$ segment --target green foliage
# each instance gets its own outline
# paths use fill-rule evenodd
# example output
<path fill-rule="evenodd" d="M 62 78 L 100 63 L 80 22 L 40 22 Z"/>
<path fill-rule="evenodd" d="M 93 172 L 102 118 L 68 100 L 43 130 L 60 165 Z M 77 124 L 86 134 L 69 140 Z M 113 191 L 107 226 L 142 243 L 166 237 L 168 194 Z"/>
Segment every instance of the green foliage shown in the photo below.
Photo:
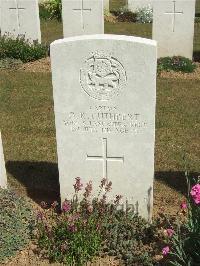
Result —
<path fill-rule="evenodd" d="M 28 242 L 30 238 L 31 228 L 31 217 L 32 213 L 29 204 L 22 198 L 16 195 L 12 191 L 4 190 L 0 189 L 0 198 L 1 202 L 0 207 L 0 262 L 2 262 L 8 258 L 14 255 L 18 251 L 22 249 Z"/>
<path fill-rule="evenodd" d="M 153 10 L 151 6 L 149 5 L 145 6 L 147 7 L 138 8 L 136 11 L 136 18 L 137 22 L 142 23 L 152 23 L 153 21 Z"/>
<path fill-rule="evenodd" d="M 51 15 L 47 9 L 47 7 L 46 9 L 44 3 L 40 3 L 39 8 L 39 13 L 40 19 L 46 20 L 51 19 Z"/>
<path fill-rule="evenodd" d="M 166 242 L 168 243 L 169 249 L 169 256 L 168 254 L 169 265 L 179 266 L 186 265 L 193 266 L 200 265 L 200 178 L 191 186 L 189 181 L 188 184 L 188 196 L 187 203 L 182 204 L 182 213 L 185 217 L 181 220 L 178 216 L 176 223 L 176 227 L 172 235 L 168 238 Z"/>
<path fill-rule="evenodd" d="M 145 220 L 131 212 L 126 213 L 122 211 L 117 211 L 111 218 L 109 222 L 105 227 L 105 241 L 104 252 L 108 252 L 108 255 L 115 256 L 121 259 L 125 262 L 125 265 L 144 265 L 148 266 L 153 265 L 153 255 L 155 255 L 156 249 L 156 241 L 157 230 L 155 224 L 148 224 Z"/>
<path fill-rule="evenodd" d="M 163 70 L 168 71 L 172 70 L 178 72 L 178 71 L 186 73 L 192 73 L 196 68 L 196 64 L 191 61 L 190 59 L 180 56 L 176 56 L 172 57 L 167 57 L 159 58 L 158 61 L 158 72 L 163 71 Z"/>
<path fill-rule="evenodd" d="M 0 38 L 0 59 L 10 58 L 17 59 L 18 59 L 25 63 L 28 62 L 37 60 L 47 56 L 47 51 L 48 53 L 47 47 L 37 42 L 35 42 L 31 44 L 22 37 L 16 38 L 18 39 L 13 39 L 8 36 L 4 36 Z"/>
<path fill-rule="evenodd" d="M 112 13 L 116 16 L 118 21 L 121 22 L 136 22 L 137 20 L 136 14 L 126 8 L 121 8 L 121 9 L 116 11 L 112 11 Z"/>
<path fill-rule="evenodd" d="M 117 196 L 112 204 L 107 202 L 107 194 L 111 189 L 112 183 L 105 179 L 101 180 L 100 190 L 97 198 L 92 198 L 92 182 L 90 181 L 86 186 L 83 195 L 78 194 L 82 188 L 82 184 L 80 178 L 76 178 L 76 182 L 74 185 L 75 193 L 72 201 L 65 200 L 62 206 L 62 214 L 55 213 L 57 204 L 53 203 L 51 208 L 38 213 L 38 219 L 37 223 L 38 233 L 38 240 L 39 246 L 43 253 L 47 255 L 51 261 L 63 262 L 70 265 L 83 265 L 101 252 L 123 259 L 128 266 L 134 263 L 140 263 L 143 265 L 153 265 L 152 255 L 154 251 L 150 244 L 151 240 L 155 242 L 155 226 L 149 224 L 144 220 L 136 215 L 133 211 L 124 211 L 119 209 L 121 196 Z"/>
<path fill-rule="evenodd" d="M 44 18 L 48 18 L 52 19 L 55 18 L 60 21 L 61 21 L 62 17 L 62 1 L 60 0 L 47 0 L 41 4 L 41 10 L 40 15 L 44 16 L 42 17 Z"/>

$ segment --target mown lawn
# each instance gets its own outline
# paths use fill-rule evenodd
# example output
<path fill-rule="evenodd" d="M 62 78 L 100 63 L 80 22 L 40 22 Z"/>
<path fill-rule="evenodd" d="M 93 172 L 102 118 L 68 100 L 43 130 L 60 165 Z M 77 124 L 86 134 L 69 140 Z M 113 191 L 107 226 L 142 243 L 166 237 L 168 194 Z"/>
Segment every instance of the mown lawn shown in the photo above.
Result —
<path fill-rule="evenodd" d="M 59 194 L 58 175 L 56 153 L 55 128 L 54 124 L 53 101 L 51 79 L 51 73 L 34 73 L 19 71 L 0 71 L 0 121 L 4 144 L 5 154 L 10 185 L 21 192 L 27 194 L 36 201 L 56 199 Z M 183 192 L 183 179 L 185 167 L 183 157 L 185 156 L 190 170 L 196 175 L 199 173 L 200 157 L 200 144 L 199 140 L 200 124 L 199 120 L 200 114 L 200 95 L 199 91 L 200 85 L 200 80 L 168 79 L 158 78 L 157 85 L 156 135 L 155 167 L 157 180 L 155 188 L 155 197 L 158 202 L 163 202 L 163 190 L 169 187 L 177 191 Z M 105 28 L 107 33 L 134 35 L 151 38 L 151 25 L 147 24 L 121 23 L 112 24 L 106 23 Z M 42 20 L 42 34 L 43 42 L 48 43 L 58 38 L 62 38 L 62 27 L 61 23 L 54 21 L 46 21 Z M 195 27 L 195 52 L 200 52 L 200 27 Z M 170 196 L 173 204 L 174 198 Z"/>
<path fill-rule="evenodd" d="M 105 33 L 108 34 L 116 34 L 129 35 L 142 37 L 147 38 L 152 38 L 152 24 L 145 24 L 133 23 L 119 22 L 115 23 L 105 22 Z M 42 39 L 43 43 L 49 44 L 53 41 L 57 39 L 63 38 L 62 27 L 62 23 L 55 20 L 41 20 Z M 200 54 L 200 22 L 195 24 L 194 45 L 194 54 Z"/>

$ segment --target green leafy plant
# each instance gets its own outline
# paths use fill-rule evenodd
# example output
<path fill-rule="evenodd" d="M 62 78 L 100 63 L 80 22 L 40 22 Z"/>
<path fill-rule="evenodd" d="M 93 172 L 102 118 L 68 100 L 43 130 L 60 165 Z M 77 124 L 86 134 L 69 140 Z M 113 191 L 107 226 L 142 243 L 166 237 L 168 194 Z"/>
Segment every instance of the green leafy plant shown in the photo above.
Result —
<path fill-rule="evenodd" d="M 159 58 L 158 61 L 158 72 L 164 71 L 162 70 L 168 71 L 172 70 L 178 72 L 178 71 L 186 73 L 190 73 L 194 71 L 196 68 L 196 64 L 191 61 L 190 59 L 180 56 L 176 56 L 172 57 L 167 57 Z"/>
<path fill-rule="evenodd" d="M 116 17 L 119 22 L 135 22 L 137 21 L 137 17 L 136 14 L 131 11 L 125 7 L 123 7 L 116 11 L 112 11 L 112 12 Z"/>
<path fill-rule="evenodd" d="M 0 201 L 1 199 L 0 208 L 0 262 L 4 261 L 10 257 L 16 254 L 16 252 L 20 250 L 25 247 L 25 246 L 29 241 L 31 236 L 32 226 L 32 213 L 31 208 L 27 202 L 22 198 L 16 195 L 14 192 L 6 190 L 0 189 Z"/>
<path fill-rule="evenodd" d="M 61 21 L 62 17 L 62 1 L 60 0 L 47 0 L 42 3 L 41 2 L 41 7 L 40 16 L 41 14 L 44 18 L 48 18 L 52 19 L 54 18 L 60 21 Z"/>
<path fill-rule="evenodd" d="M 112 183 L 106 179 L 102 179 L 99 192 L 97 197 L 92 197 L 92 183 L 91 181 L 85 186 L 84 193 L 80 195 L 83 185 L 80 178 L 76 178 L 76 181 L 74 185 L 75 193 L 72 200 L 65 200 L 62 205 L 62 213 L 56 212 L 57 203 L 53 203 L 49 209 L 44 202 L 43 204 L 44 210 L 38 212 L 37 219 L 37 225 L 38 231 L 37 236 L 40 249 L 51 261 L 63 262 L 70 265 L 82 265 L 100 253 L 106 253 L 109 255 L 115 256 L 123 260 L 128 265 L 132 265 L 132 263 L 142 263 L 142 265 L 152 265 L 153 262 L 152 255 L 155 251 L 153 247 L 156 241 L 155 226 L 148 224 L 145 220 L 141 218 L 132 210 L 124 210 L 120 208 L 120 203 L 121 197 L 119 194 L 112 203 L 107 203 L 108 194 L 111 189 Z M 154 242 L 151 247 L 147 247 L 150 241 Z"/>
<path fill-rule="evenodd" d="M 24 63 L 37 60 L 47 56 L 48 51 L 47 47 L 37 42 L 35 42 L 31 44 L 22 37 L 18 37 L 17 39 L 13 39 L 8 36 L 2 36 L 0 39 L 0 59 L 10 58 L 17 59 L 21 60 Z"/>
<path fill-rule="evenodd" d="M 138 8 L 135 13 L 136 13 L 136 21 L 140 23 L 152 23 L 153 21 L 153 10 L 151 6 L 149 5 L 145 6 L 147 7 Z"/>
<path fill-rule="evenodd" d="M 176 225 L 175 229 L 171 224 L 167 230 L 167 234 L 168 238 L 166 240 L 167 246 L 164 247 L 162 251 L 163 255 L 167 257 L 168 264 L 171 265 L 178 266 L 187 265 L 191 266 L 200 265 L 200 178 L 192 185 L 188 182 L 188 192 L 187 202 L 183 202 L 181 205 L 181 214 L 184 215 L 184 219 L 177 218 Z"/>

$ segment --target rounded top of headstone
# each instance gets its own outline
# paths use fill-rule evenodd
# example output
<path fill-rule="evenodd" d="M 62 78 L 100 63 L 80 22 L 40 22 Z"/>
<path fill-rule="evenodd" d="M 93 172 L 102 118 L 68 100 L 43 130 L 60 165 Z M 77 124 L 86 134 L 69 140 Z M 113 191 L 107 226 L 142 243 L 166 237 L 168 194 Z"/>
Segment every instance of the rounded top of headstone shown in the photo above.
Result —
<path fill-rule="evenodd" d="M 56 45 L 61 44 L 78 41 L 91 40 L 109 40 L 124 41 L 141 44 L 153 46 L 157 47 L 157 42 L 154 40 L 138 37 L 122 35 L 106 34 L 96 34 L 94 35 L 85 35 L 72 37 L 56 40 L 55 41 L 51 43 L 51 47 Z"/>

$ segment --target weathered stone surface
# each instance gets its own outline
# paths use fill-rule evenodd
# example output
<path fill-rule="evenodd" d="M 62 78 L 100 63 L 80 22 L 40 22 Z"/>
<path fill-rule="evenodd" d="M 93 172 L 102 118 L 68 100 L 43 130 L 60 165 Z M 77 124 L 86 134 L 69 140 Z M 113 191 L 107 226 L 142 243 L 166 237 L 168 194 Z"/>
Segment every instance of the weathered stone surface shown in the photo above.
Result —
<path fill-rule="evenodd" d="M 153 39 L 158 42 L 158 57 L 175 56 L 183 56 L 192 59 L 193 51 L 194 24 L 195 12 L 195 0 L 182 0 L 170 1 L 155 1 L 153 9 Z"/>
<path fill-rule="evenodd" d="M 154 159 L 155 117 L 156 89 L 156 42 L 151 40 L 126 36 L 108 35 L 93 35 L 89 36 L 82 36 L 55 41 L 51 46 L 51 54 L 55 113 L 60 187 L 62 201 L 66 198 L 72 197 L 74 178 L 81 177 L 85 183 L 92 179 L 96 191 L 101 180 L 104 176 L 113 183 L 112 196 L 123 195 L 124 205 L 127 199 L 132 208 L 137 209 L 141 215 L 147 219 L 151 219 L 153 193 Z"/>
<path fill-rule="evenodd" d="M 14 38 L 15 38 L 19 36 L 24 36 L 26 40 L 28 40 L 31 42 L 36 41 L 41 42 L 41 34 L 40 27 L 39 12 L 38 1 L 36 0 L 1 0 L 2 2 L 1 23 L 1 27 L 2 35 L 6 34 Z"/>
<path fill-rule="evenodd" d="M 64 37 L 69 37 L 81 35 L 96 34 L 103 34 L 104 32 L 104 13 L 103 0 L 62 0 L 62 11 L 63 25 Z"/>

